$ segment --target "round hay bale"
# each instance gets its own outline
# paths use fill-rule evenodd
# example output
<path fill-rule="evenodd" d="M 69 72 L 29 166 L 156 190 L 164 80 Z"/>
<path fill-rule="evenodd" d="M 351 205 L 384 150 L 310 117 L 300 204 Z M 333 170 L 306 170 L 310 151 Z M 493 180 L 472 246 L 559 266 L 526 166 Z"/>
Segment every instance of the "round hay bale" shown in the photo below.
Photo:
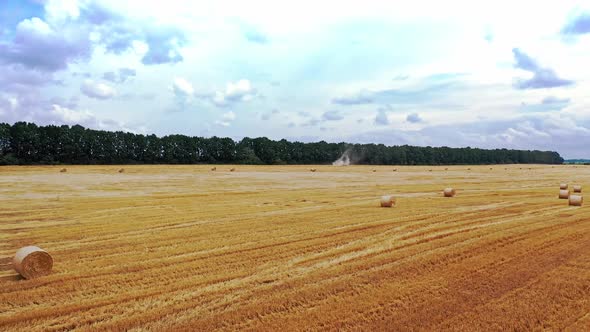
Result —
<path fill-rule="evenodd" d="M 53 266 L 53 258 L 44 250 L 35 246 L 28 246 L 22 248 L 17 251 L 13 259 L 13 265 L 15 270 L 26 279 L 32 279 L 50 274 Z"/>
<path fill-rule="evenodd" d="M 472 169 L 470 168 L 466 169 L 469 171 Z"/>
<path fill-rule="evenodd" d="M 456 192 L 454 188 L 445 188 L 443 192 L 444 192 L 444 197 L 451 197 L 455 196 Z"/>
<path fill-rule="evenodd" d="M 62 173 L 68 172 L 67 171 L 67 169 L 65 168 L 63 168 L 59 171 Z"/>
<path fill-rule="evenodd" d="M 560 185 L 560 189 L 563 190 L 569 189 L 568 188 L 568 184 L 564 183 L 561 183 Z"/>
<path fill-rule="evenodd" d="M 315 168 L 311 168 L 310 171 L 312 172 L 316 172 L 316 169 Z"/>
<path fill-rule="evenodd" d="M 123 173 L 126 171 L 122 168 L 118 170 L 118 173 Z"/>
<path fill-rule="evenodd" d="M 448 168 L 445 168 L 445 171 L 448 171 Z"/>
<path fill-rule="evenodd" d="M 381 207 L 391 207 L 395 205 L 396 201 L 395 197 L 394 197 L 390 195 L 386 195 L 381 197 L 380 204 Z"/>
<path fill-rule="evenodd" d="M 569 197 L 569 201 L 568 201 L 570 206 L 582 206 L 583 202 L 583 196 L 579 195 L 572 195 Z"/>
<path fill-rule="evenodd" d="M 397 170 L 398 169 L 393 169 L 393 172 L 396 172 Z"/>
<path fill-rule="evenodd" d="M 378 170 L 374 169 L 373 168 L 372 172 L 376 172 Z"/>
<path fill-rule="evenodd" d="M 234 172 L 236 169 L 235 168 L 231 168 L 230 171 L 230 172 Z"/>
<path fill-rule="evenodd" d="M 580 185 L 574 185 L 573 188 L 573 192 L 576 193 L 581 193 L 582 191 L 582 186 Z"/>
<path fill-rule="evenodd" d="M 568 199 L 570 195 L 570 194 L 569 190 L 563 190 L 563 189 L 559 191 L 559 195 L 558 198 L 561 199 Z"/>
<path fill-rule="evenodd" d="M 212 167 L 211 170 L 211 171 L 215 171 L 218 169 L 216 167 Z"/>

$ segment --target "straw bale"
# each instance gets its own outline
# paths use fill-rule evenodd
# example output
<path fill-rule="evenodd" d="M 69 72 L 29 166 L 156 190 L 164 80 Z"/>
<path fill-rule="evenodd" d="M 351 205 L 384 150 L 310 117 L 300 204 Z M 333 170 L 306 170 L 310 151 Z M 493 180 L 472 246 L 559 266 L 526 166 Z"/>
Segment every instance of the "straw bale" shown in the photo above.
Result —
<path fill-rule="evenodd" d="M 50 254 L 38 247 L 34 246 L 29 246 L 21 248 L 17 251 L 13 259 L 13 265 L 15 270 L 22 276 L 27 279 L 32 279 L 50 274 L 53 266 L 53 260 Z"/>

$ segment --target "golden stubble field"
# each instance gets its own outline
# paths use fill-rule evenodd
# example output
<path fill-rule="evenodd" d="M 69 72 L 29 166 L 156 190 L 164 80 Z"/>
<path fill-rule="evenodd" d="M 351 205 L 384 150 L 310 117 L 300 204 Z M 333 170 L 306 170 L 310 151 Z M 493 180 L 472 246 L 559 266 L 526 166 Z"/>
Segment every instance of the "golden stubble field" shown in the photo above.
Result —
<path fill-rule="evenodd" d="M 119 166 L 67 166 L 67 173 L 59 173 L 60 167 L 0 167 L 0 331 L 244 330 L 463 330 L 590 330 L 590 206 L 569 207 L 566 200 L 557 200 L 559 182 L 583 185 L 590 191 L 590 166 L 502 166 L 460 166 L 438 167 L 352 166 L 346 167 L 316 166 L 317 172 L 309 172 L 309 166 L 236 166 L 236 172 L 227 171 L 233 166 L 218 166 L 215 173 L 207 166 L 125 166 L 125 173 L 118 174 Z M 55 262 L 53 274 L 33 280 L 21 280 L 12 268 L 11 259 L 18 247 L 35 244 L 52 253 Z M 380 195 L 395 194 L 398 202 L 395 208 L 378 208 Z M 442 198 L 442 188 L 452 185 L 459 192 L 455 198 Z"/>

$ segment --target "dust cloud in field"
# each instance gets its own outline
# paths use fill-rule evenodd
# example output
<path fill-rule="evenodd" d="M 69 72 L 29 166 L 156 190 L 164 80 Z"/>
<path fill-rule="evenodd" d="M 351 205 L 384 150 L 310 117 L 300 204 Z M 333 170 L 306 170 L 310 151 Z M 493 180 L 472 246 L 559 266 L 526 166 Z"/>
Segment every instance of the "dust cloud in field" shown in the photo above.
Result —
<path fill-rule="evenodd" d="M 332 163 L 332 165 L 337 166 L 348 166 L 351 164 L 351 160 L 350 155 L 352 151 L 350 150 L 352 149 L 347 149 L 341 156 L 341 157 Z"/>

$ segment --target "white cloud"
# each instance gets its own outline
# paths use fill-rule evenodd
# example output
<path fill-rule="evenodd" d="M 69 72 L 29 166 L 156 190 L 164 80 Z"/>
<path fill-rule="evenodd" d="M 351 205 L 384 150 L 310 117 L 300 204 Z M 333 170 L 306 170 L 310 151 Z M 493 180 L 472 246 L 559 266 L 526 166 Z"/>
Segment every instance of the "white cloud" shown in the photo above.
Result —
<path fill-rule="evenodd" d="M 234 83 L 231 82 L 227 84 L 225 95 L 225 99 L 237 99 L 244 98 L 254 91 L 253 90 L 249 80 L 242 79 Z"/>
<path fill-rule="evenodd" d="M 222 118 L 223 118 L 224 121 L 231 121 L 235 120 L 236 117 L 234 112 L 233 111 L 229 111 L 231 112 L 224 113 Z"/>
<path fill-rule="evenodd" d="M 228 111 L 230 112 L 227 112 L 222 115 L 222 119 L 215 122 L 217 125 L 225 127 L 229 127 L 236 117 L 235 113 L 232 111 Z"/>
<path fill-rule="evenodd" d="M 79 17 L 80 13 L 79 5 L 79 1 L 75 0 L 48 0 L 45 5 L 46 15 L 51 22 L 57 22 L 65 20 L 71 18 L 75 18 Z"/>
<path fill-rule="evenodd" d="M 3 122 L 14 117 L 15 110 L 18 108 L 19 104 L 18 100 L 14 97 L 13 96 L 0 94 L 0 122 Z"/>
<path fill-rule="evenodd" d="M 538 129 L 534 127 L 532 123 L 525 121 L 526 122 L 518 123 L 512 127 L 508 128 L 503 132 L 497 135 L 499 137 L 508 143 L 513 143 L 518 140 L 540 138 L 550 138 L 551 135 Z"/>
<path fill-rule="evenodd" d="M 11 95 L 0 94 L 0 110 L 4 108 L 6 110 L 14 110 L 19 106 L 19 102 L 17 98 Z"/>
<path fill-rule="evenodd" d="M 26 19 L 22 21 L 18 24 L 17 28 L 19 32 L 24 33 L 42 35 L 49 35 L 53 33 L 53 31 L 49 25 L 45 22 L 37 17 L 34 17 L 30 19 Z"/>
<path fill-rule="evenodd" d="M 51 112 L 51 116 L 56 123 L 63 123 L 72 125 L 77 124 L 88 126 L 89 125 L 96 127 L 98 123 L 96 116 L 92 113 L 88 111 L 76 111 L 53 103 Z"/>
<path fill-rule="evenodd" d="M 0 64 L 6 64 L 21 65 L 27 68 L 49 72 L 53 72 L 67 68 L 69 63 L 79 60 L 88 58 L 90 54 L 91 46 L 84 28 L 67 26 L 52 26 L 47 22 L 37 17 L 21 20 L 8 38 L 3 38 L 0 42 Z"/>
<path fill-rule="evenodd" d="M 217 90 L 212 98 L 213 103 L 219 106 L 223 106 L 226 104 L 225 99 L 225 97 L 223 93 Z"/>
<path fill-rule="evenodd" d="M 98 82 L 91 80 L 85 80 L 83 84 L 81 85 L 80 89 L 82 93 L 91 98 L 100 99 L 105 100 L 103 99 L 108 99 L 113 98 L 116 94 L 115 89 L 106 84 Z"/>
<path fill-rule="evenodd" d="M 190 96 L 194 94 L 194 89 L 191 83 L 187 81 L 187 80 L 183 78 L 178 77 L 176 78 L 175 78 L 172 86 L 173 92 L 174 92 L 176 96 Z"/>
<path fill-rule="evenodd" d="M 217 91 L 212 95 L 211 100 L 215 105 L 220 106 L 226 106 L 233 102 L 248 101 L 252 99 L 256 96 L 256 90 L 252 86 L 249 80 L 245 79 L 242 79 L 235 82 L 231 82 L 227 83 L 224 91 Z"/>
<path fill-rule="evenodd" d="M 42 122 L 54 124 L 81 125 L 88 128 L 103 130 L 125 131 L 135 133 L 145 133 L 148 129 L 143 126 L 137 126 L 129 125 L 123 122 L 111 119 L 103 119 L 99 118 L 92 112 L 88 110 L 76 110 L 63 106 L 57 104 L 53 104 L 50 111 L 45 114 L 37 114 L 38 119 L 43 119 Z"/>
<path fill-rule="evenodd" d="M 544 122 L 550 129 L 547 131 L 552 135 L 558 136 L 561 135 L 573 135 L 590 136 L 590 130 L 587 125 L 585 127 L 583 121 L 576 121 L 576 119 L 570 116 L 559 116 L 553 115 L 546 118 Z"/>

